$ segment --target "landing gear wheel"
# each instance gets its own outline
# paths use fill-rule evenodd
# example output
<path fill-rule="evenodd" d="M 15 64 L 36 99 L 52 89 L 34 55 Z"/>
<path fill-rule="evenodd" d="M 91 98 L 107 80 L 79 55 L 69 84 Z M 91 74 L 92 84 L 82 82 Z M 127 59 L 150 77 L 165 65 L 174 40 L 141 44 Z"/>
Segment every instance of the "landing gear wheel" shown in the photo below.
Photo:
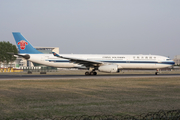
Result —
<path fill-rule="evenodd" d="M 160 72 L 155 72 L 155 75 L 158 75 L 159 73 Z"/>
<path fill-rule="evenodd" d="M 90 72 L 90 75 L 93 75 L 93 72 Z"/>
<path fill-rule="evenodd" d="M 97 72 L 90 72 L 90 75 L 97 75 Z"/>
<path fill-rule="evenodd" d="M 93 72 L 93 75 L 97 75 L 97 72 Z"/>
<path fill-rule="evenodd" d="M 88 75 L 97 75 L 97 72 L 85 72 L 86 77 Z"/>
<path fill-rule="evenodd" d="M 89 72 L 85 72 L 85 75 L 90 75 L 90 73 Z"/>

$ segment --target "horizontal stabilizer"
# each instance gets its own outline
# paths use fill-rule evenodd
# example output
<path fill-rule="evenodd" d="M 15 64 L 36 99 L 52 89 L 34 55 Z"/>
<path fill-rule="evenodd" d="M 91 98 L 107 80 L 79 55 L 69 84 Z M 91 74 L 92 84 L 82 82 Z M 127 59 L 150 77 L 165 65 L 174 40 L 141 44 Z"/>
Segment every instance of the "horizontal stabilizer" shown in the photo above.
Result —
<path fill-rule="evenodd" d="M 12 52 L 7 52 L 7 54 L 14 55 L 16 55 L 22 57 L 26 59 L 29 59 L 30 57 L 27 53 L 26 55 L 16 54 Z"/>

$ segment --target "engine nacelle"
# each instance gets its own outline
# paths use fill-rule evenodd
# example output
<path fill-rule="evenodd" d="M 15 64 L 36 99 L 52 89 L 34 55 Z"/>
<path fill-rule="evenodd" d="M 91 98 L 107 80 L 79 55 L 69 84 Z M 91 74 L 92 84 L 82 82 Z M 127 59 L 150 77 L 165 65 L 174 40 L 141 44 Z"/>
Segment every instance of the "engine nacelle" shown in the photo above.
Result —
<path fill-rule="evenodd" d="M 114 72 L 119 72 L 118 67 L 117 65 L 103 65 L 105 66 L 100 66 L 98 69 L 99 71 L 104 72 L 111 72 L 109 73 Z"/>

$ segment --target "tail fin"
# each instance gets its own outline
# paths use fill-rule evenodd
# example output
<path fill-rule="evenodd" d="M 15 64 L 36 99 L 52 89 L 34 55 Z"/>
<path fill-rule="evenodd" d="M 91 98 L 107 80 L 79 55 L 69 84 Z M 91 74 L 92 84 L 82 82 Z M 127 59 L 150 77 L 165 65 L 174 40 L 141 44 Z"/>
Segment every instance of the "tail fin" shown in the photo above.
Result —
<path fill-rule="evenodd" d="M 16 42 L 17 48 L 18 46 L 19 53 L 32 54 L 43 54 L 37 50 L 21 35 L 22 34 L 18 32 L 14 32 L 12 33 Z"/>

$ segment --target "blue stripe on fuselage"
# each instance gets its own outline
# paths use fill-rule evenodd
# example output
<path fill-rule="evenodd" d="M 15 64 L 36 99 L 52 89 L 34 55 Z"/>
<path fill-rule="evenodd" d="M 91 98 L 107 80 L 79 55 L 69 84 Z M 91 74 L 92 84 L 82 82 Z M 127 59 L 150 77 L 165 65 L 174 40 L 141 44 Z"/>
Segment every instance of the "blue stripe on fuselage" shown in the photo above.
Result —
<path fill-rule="evenodd" d="M 138 63 L 143 64 L 163 64 L 174 65 L 174 62 L 172 61 L 164 61 L 160 62 L 154 61 L 99 61 L 99 60 L 96 62 L 102 62 L 115 63 L 133 63 L 140 64 Z M 68 63 L 71 61 L 68 60 L 45 60 L 51 62 L 55 62 L 66 63 L 64 62 Z"/>

